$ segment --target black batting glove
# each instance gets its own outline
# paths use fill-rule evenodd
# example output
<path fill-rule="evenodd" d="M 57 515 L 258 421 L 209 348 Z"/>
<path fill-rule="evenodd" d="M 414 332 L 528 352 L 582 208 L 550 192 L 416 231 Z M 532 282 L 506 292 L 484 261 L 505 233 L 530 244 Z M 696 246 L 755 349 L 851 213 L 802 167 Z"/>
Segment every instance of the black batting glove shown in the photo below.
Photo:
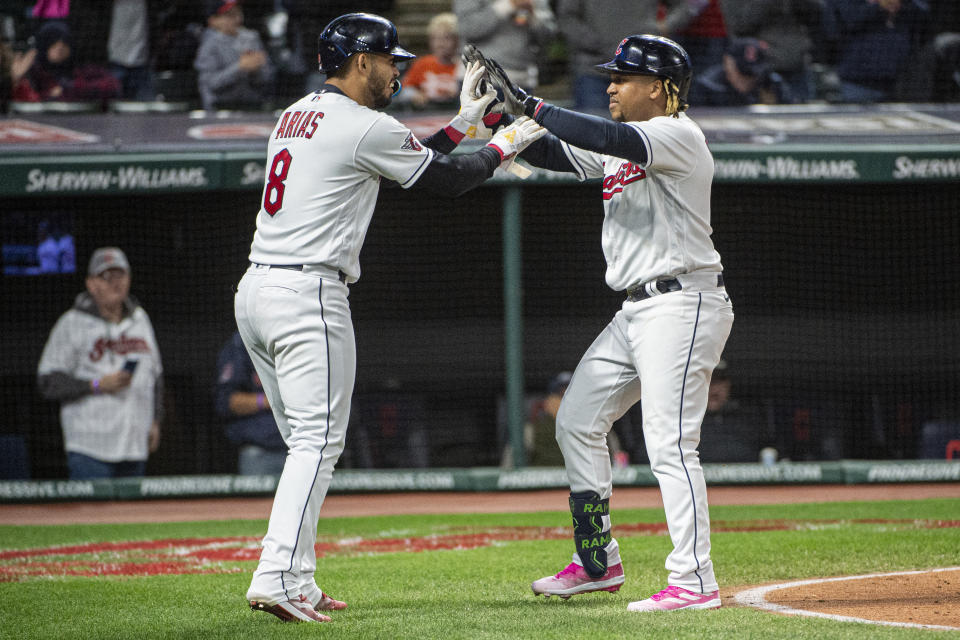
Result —
<path fill-rule="evenodd" d="M 537 112 L 544 100 L 529 94 L 523 89 L 512 82 L 499 63 L 490 58 L 486 58 L 485 63 L 492 82 L 503 90 L 505 97 L 505 111 L 517 115 L 526 115 L 532 119 L 536 119 Z"/>
<path fill-rule="evenodd" d="M 512 82 L 499 63 L 492 59 L 485 57 L 480 50 L 473 45 L 468 43 L 463 49 L 463 57 L 465 64 L 474 61 L 480 61 L 486 69 L 486 75 L 490 83 L 497 91 L 497 99 L 494 104 L 498 106 L 502 101 L 502 109 L 504 113 L 517 116 L 524 115 L 535 119 L 539 108 L 543 101 L 536 97 L 530 95 L 524 90 Z M 485 91 L 485 86 L 480 89 Z"/>

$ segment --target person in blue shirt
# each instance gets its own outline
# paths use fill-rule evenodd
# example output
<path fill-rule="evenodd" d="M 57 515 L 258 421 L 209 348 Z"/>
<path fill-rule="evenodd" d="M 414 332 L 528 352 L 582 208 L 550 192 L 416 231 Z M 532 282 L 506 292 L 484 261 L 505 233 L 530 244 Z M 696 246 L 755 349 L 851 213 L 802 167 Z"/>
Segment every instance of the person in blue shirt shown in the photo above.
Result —
<path fill-rule="evenodd" d="M 218 374 L 215 392 L 215 408 L 217 415 L 226 420 L 225 430 L 228 440 L 239 448 L 238 471 L 239 475 L 254 475 L 281 474 L 288 449 L 278 429 L 260 381 L 238 332 L 235 332 L 223 347 L 218 358 L 217 368 Z"/>
<path fill-rule="evenodd" d="M 910 62 L 918 52 L 929 27 L 930 3 L 923 0 L 828 0 L 826 6 L 829 29 L 838 49 L 835 71 L 840 80 L 840 100 L 849 103 L 871 103 L 895 101 L 897 84 L 903 73 L 915 71 Z"/>

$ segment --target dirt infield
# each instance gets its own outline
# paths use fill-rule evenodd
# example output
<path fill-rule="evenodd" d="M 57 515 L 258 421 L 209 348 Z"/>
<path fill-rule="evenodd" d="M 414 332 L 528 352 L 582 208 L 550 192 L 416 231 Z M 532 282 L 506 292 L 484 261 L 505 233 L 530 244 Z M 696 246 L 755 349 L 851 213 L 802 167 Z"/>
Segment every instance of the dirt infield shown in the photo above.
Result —
<path fill-rule="evenodd" d="M 268 518 L 272 502 L 271 498 L 212 498 L 204 499 L 149 500 L 122 502 L 88 502 L 0 505 L 0 523 L 11 525 L 33 525 L 161 522 Z M 395 493 L 332 495 L 327 497 L 320 518 L 401 514 L 489 513 L 528 512 L 566 509 L 569 493 L 563 490 L 485 493 L 471 492 Z M 960 483 L 930 483 L 926 484 L 763 486 L 721 486 L 708 489 L 708 499 L 711 505 L 743 505 L 882 500 L 899 500 L 960 497 Z M 658 488 L 616 488 L 611 502 L 614 509 L 662 507 Z"/>
<path fill-rule="evenodd" d="M 855 621 L 891 626 L 960 630 L 960 566 L 925 570 L 903 571 L 880 574 L 813 579 L 741 589 L 725 589 L 723 599 L 726 606 L 743 605 L 793 615 L 811 616 L 841 621 Z"/>

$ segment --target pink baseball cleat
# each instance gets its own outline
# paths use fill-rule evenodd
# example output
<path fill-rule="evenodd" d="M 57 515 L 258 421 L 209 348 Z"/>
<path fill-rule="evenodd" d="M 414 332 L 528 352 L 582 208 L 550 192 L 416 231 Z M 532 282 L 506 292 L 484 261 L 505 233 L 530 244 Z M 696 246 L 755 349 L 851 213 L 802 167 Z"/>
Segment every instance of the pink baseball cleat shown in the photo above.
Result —
<path fill-rule="evenodd" d="M 627 610 L 634 612 L 659 611 L 668 611 L 682 609 L 712 609 L 721 607 L 721 601 L 718 590 L 703 594 L 696 593 L 677 586 L 668 586 L 667 588 L 644 600 L 629 603 Z"/>
<path fill-rule="evenodd" d="M 607 572 L 599 578 L 595 579 L 589 576 L 582 566 L 572 562 L 564 569 L 554 576 L 544 577 L 532 583 L 532 589 L 535 595 L 543 595 L 547 597 L 555 595 L 565 599 L 577 594 L 598 591 L 617 592 L 625 580 L 621 563 L 608 567 Z"/>
<path fill-rule="evenodd" d="M 271 603 L 265 600 L 253 599 L 249 600 L 250 608 L 255 611 L 263 611 L 274 615 L 285 622 L 330 622 L 332 618 L 316 612 L 307 598 L 302 595 L 295 599 Z"/>

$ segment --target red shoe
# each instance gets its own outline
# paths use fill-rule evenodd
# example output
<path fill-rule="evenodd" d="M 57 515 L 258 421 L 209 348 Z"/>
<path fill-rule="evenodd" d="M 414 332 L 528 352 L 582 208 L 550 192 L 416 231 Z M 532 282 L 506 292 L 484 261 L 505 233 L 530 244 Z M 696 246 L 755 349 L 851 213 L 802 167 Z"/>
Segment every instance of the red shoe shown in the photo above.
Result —
<path fill-rule="evenodd" d="M 583 567 L 575 563 L 572 563 L 556 575 L 542 578 L 532 583 L 532 589 L 535 595 L 543 595 L 547 597 L 553 594 L 565 599 L 577 594 L 598 591 L 617 592 L 625 580 L 621 563 L 608 567 L 607 572 L 599 578 L 594 579 L 587 574 Z"/>
<path fill-rule="evenodd" d="M 251 609 L 255 611 L 263 611 L 274 615 L 285 622 L 331 622 L 331 617 L 315 612 L 310 602 L 305 596 L 301 595 L 298 599 L 271 603 L 259 600 L 249 600 Z"/>

